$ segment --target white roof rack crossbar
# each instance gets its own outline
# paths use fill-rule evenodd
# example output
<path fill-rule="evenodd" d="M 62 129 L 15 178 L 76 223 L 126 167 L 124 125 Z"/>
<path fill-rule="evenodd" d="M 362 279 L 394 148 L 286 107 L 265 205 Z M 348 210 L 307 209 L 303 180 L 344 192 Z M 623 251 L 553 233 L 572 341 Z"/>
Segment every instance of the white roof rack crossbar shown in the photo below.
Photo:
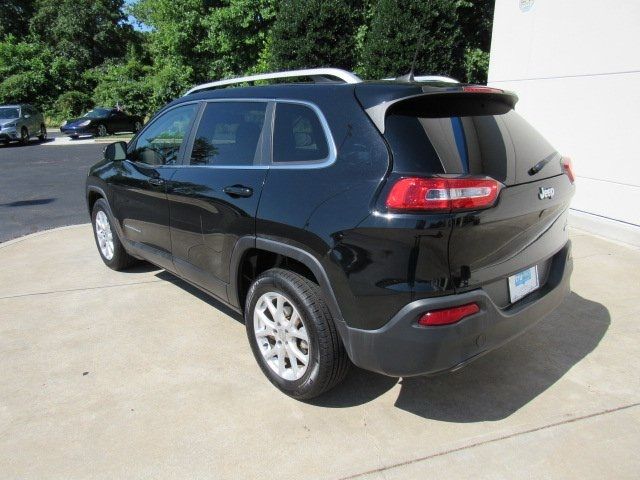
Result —
<path fill-rule="evenodd" d="M 320 79 L 328 77 L 336 78 L 349 84 L 353 84 L 363 82 L 360 78 L 354 74 L 345 70 L 334 68 L 315 68 L 311 69 L 307 69 L 288 71 L 259 74 L 210 82 L 193 87 L 185 95 L 199 91 L 224 86 L 261 80 L 304 77 L 308 77 Z"/>

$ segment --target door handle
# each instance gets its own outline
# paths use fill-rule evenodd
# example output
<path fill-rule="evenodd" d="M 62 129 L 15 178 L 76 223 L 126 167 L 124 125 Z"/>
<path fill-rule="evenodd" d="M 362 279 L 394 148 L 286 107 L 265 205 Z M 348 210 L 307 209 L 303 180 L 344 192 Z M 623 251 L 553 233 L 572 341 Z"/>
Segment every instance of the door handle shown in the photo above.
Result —
<path fill-rule="evenodd" d="M 164 180 L 160 178 L 149 178 L 148 181 L 148 183 L 154 186 L 160 186 L 164 184 Z"/>
<path fill-rule="evenodd" d="M 232 186 L 228 186 L 223 189 L 223 192 L 232 197 L 250 197 L 253 192 L 252 188 L 240 185 L 234 185 Z"/>

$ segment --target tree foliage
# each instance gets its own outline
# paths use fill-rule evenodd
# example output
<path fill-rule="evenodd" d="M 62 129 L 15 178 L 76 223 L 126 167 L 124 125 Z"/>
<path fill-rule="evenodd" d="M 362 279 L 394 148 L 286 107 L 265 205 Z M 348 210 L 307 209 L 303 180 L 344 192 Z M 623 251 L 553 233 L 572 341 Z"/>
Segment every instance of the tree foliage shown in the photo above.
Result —
<path fill-rule="evenodd" d="M 400 76 L 410 70 L 416 49 L 418 53 L 415 71 L 418 73 L 443 74 L 461 78 L 464 72 L 463 63 L 464 46 L 462 33 L 458 20 L 458 9 L 461 2 L 449 0 L 378 0 L 374 15 L 364 41 L 362 56 L 361 73 L 368 78 L 380 78 Z"/>
<path fill-rule="evenodd" d="M 272 30 L 273 40 L 270 47 L 274 68 L 279 69 L 287 69 L 324 66 L 352 69 L 356 64 L 356 37 L 363 18 L 363 2 L 356 0 L 282 0 L 279 6 L 277 17 Z"/>
<path fill-rule="evenodd" d="M 486 80 L 494 0 L 136 0 L 3 0 L 0 10 L 0 102 L 30 102 L 46 110 L 53 119 L 76 114 L 92 105 L 113 106 L 118 104 L 137 114 L 149 115 L 196 83 L 222 78 L 258 72 L 309 67 L 332 66 L 352 70 L 369 79 L 408 73 L 419 39 L 423 38 L 415 73 L 449 74 L 464 80 L 482 82 Z"/>
<path fill-rule="evenodd" d="M 0 5 L 0 38 L 9 35 L 20 36 L 27 35 L 29 28 L 29 22 L 34 10 L 34 4 L 33 0 L 4 0 Z"/>

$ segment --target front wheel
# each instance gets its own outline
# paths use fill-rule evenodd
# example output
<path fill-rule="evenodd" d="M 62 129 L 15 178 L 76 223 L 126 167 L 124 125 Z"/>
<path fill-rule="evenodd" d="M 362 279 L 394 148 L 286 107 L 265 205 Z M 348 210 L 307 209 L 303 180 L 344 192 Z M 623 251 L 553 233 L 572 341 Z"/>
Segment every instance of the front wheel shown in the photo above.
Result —
<path fill-rule="evenodd" d="M 103 124 L 102 124 L 98 126 L 97 131 L 97 136 L 100 137 L 104 137 L 108 135 L 108 132 L 106 126 Z"/>
<path fill-rule="evenodd" d="M 305 277 L 291 271 L 275 268 L 262 273 L 252 284 L 247 295 L 245 314 L 245 321 L 248 338 L 254 355 L 263 372 L 274 385 L 287 395 L 300 400 L 306 400 L 316 397 L 332 388 L 344 379 L 350 363 L 328 308 L 322 297 L 319 286 Z"/>
<path fill-rule="evenodd" d="M 20 142 L 23 145 L 25 145 L 29 143 L 29 135 L 28 130 L 26 127 L 22 127 L 21 131 Z"/>
<path fill-rule="evenodd" d="M 135 259 L 126 252 L 119 238 L 112 225 L 105 199 L 98 199 L 95 204 L 92 211 L 92 221 L 94 236 L 98 250 L 103 261 L 108 267 L 114 270 L 121 270 L 129 266 L 135 262 Z"/>
<path fill-rule="evenodd" d="M 136 121 L 134 125 L 134 133 L 138 133 L 142 128 L 142 123 L 140 121 Z"/>

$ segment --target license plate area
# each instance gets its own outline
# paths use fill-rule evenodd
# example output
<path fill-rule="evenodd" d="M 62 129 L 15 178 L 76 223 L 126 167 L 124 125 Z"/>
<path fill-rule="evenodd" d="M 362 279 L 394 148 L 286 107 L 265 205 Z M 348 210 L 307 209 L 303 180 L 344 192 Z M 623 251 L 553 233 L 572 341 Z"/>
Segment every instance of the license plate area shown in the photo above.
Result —
<path fill-rule="evenodd" d="M 510 300 L 511 304 L 516 302 L 525 296 L 539 288 L 539 279 L 537 266 L 533 266 L 529 268 L 513 275 L 508 278 Z"/>

